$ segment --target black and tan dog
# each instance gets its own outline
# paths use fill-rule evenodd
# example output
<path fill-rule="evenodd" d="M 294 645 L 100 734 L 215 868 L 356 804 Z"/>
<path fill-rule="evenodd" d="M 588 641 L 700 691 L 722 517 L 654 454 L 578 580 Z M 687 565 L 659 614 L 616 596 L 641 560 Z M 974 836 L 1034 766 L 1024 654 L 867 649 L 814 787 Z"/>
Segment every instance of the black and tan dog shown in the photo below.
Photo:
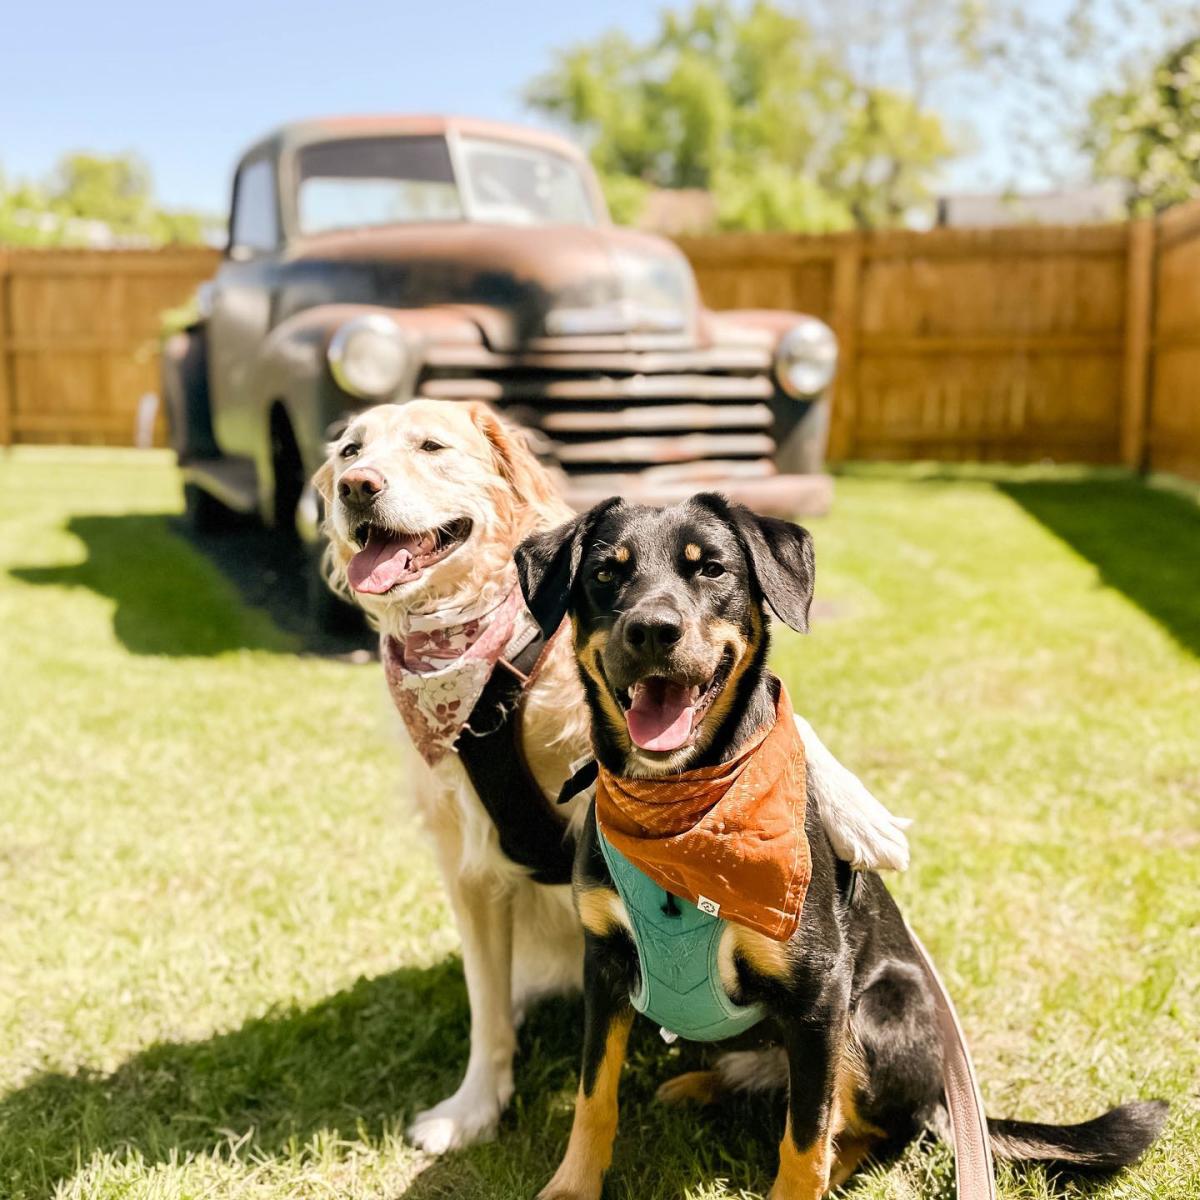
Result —
<path fill-rule="evenodd" d="M 813 585 L 813 557 L 809 533 L 792 523 L 761 518 L 710 493 L 662 510 L 608 501 L 555 530 L 526 540 L 516 557 L 529 609 L 548 632 L 570 614 L 582 681 L 592 710 L 596 761 L 614 776 L 668 783 L 681 772 L 723 764 L 775 717 L 779 683 L 767 670 L 767 606 L 793 629 L 805 630 Z M 730 920 L 721 935 L 721 985 L 735 1004 L 762 1006 L 763 1082 L 771 1080 L 770 1062 L 787 1064 L 772 1081 L 788 1090 L 788 1111 L 772 1200 L 809 1200 L 845 1180 L 869 1153 L 887 1157 L 926 1129 L 944 1128 L 941 1050 L 930 994 L 899 911 L 877 875 L 864 874 L 856 885 L 834 857 L 811 798 L 804 817 L 812 873 L 795 933 L 782 942 Z M 629 918 L 600 845 L 594 806 L 588 817 L 575 862 L 575 898 L 586 933 L 584 1043 L 581 1081 L 567 1155 L 542 1194 L 543 1200 L 596 1200 L 617 1128 L 617 1089 L 640 978 Z M 1155 1101 L 1124 1105 L 1082 1125 L 1060 1126 L 995 1120 L 988 1123 L 994 1150 L 1002 1158 L 1108 1171 L 1133 1162 L 1157 1135 L 1167 1106 Z M 667 1097 L 713 1100 L 732 1080 L 719 1069 L 681 1077 L 665 1086 Z"/>

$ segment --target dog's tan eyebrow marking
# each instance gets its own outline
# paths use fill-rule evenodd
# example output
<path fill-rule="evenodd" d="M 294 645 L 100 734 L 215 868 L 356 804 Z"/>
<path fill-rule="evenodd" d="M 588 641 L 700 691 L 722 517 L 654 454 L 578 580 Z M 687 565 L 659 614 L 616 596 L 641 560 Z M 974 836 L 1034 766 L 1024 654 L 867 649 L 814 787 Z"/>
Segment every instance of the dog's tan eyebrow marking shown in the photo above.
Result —
<path fill-rule="evenodd" d="M 700 546 L 693 542 L 689 542 L 684 549 L 684 555 L 687 560 L 691 562 L 698 562 L 702 556 L 702 550 Z"/>
<path fill-rule="evenodd" d="M 627 563 L 632 553 L 627 545 L 621 545 L 616 548 L 613 555 L 616 562 L 621 563 Z"/>

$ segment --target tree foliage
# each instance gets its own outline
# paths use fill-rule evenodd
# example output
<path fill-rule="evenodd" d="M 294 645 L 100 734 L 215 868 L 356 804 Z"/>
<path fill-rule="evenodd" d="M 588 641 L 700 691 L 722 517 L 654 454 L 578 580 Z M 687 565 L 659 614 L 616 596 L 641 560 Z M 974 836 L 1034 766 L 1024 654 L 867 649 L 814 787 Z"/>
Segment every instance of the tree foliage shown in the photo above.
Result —
<path fill-rule="evenodd" d="M 1131 209 L 1139 214 L 1151 213 L 1200 194 L 1200 39 L 1191 40 L 1172 52 L 1141 78 L 1131 80 L 1127 87 L 1102 93 L 1090 107 L 1090 130 L 1086 140 L 1098 177 L 1123 179 L 1131 185 Z"/>
<path fill-rule="evenodd" d="M 198 243 L 204 240 L 206 220 L 197 214 L 166 212 L 156 205 L 149 171 L 136 157 L 125 155 L 107 157 L 83 153 L 64 154 L 49 177 L 39 185 L 24 183 L 8 188 L 0 176 L 0 244 L 34 245 L 141 244 Z"/>
<path fill-rule="evenodd" d="M 526 99 L 535 108 L 562 120 L 585 138 L 620 218 L 632 215 L 639 193 L 649 187 L 705 188 L 714 195 L 720 224 L 731 228 L 823 230 L 896 224 L 929 198 L 932 178 L 954 150 L 939 118 L 901 90 L 862 80 L 850 69 L 845 56 L 819 38 L 801 15 L 765 0 L 743 8 L 725 0 L 699 0 L 687 11 L 663 13 L 657 35 L 641 44 L 618 32 L 558 53 L 551 69 L 531 83 Z"/>

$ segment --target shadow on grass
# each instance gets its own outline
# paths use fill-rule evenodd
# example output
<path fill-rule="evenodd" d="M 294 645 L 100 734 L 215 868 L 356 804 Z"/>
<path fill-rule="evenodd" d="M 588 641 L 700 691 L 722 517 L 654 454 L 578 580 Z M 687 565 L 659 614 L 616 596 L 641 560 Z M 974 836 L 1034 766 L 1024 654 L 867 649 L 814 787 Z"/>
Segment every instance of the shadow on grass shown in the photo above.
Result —
<path fill-rule="evenodd" d="M 176 515 L 154 513 L 73 516 L 65 527 L 86 545 L 86 561 L 66 566 L 13 568 L 10 575 L 24 583 L 60 587 L 85 587 L 115 602 L 114 631 L 125 647 L 135 655 L 208 656 L 238 649 L 345 656 L 373 646 L 374 640 L 365 627 L 345 634 L 327 634 L 313 629 L 307 617 L 308 566 L 300 549 L 268 530 L 252 525 L 211 535 L 194 535 Z"/>
<path fill-rule="evenodd" d="M 377 1138 L 397 1122 L 450 1092 L 466 1056 L 467 1008 L 459 963 L 451 960 L 428 969 L 406 969 L 357 983 L 307 1009 L 278 1010 L 204 1042 L 155 1044 L 110 1073 L 44 1074 L 0 1100 L 0 1189 L 17 1196 L 46 1197 L 96 1151 L 137 1150 L 149 1163 L 166 1162 L 173 1155 L 217 1150 L 249 1132 L 248 1148 L 270 1155 L 286 1151 L 293 1137 L 303 1142 L 320 1129 L 351 1139 L 367 1134 Z M 576 1015 L 566 1003 L 542 1005 L 521 1033 L 524 1056 L 540 1064 L 536 1085 L 565 1085 L 574 1070 Z"/>
<path fill-rule="evenodd" d="M 138 1153 L 151 1166 L 196 1153 L 220 1152 L 237 1142 L 241 1158 L 288 1156 L 319 1132 L 345 1139 L 380 1138 L 453 1090 L 467 1058 L 468 1013 L 460 963 L 452 959 L 428 969 L 405 969 L 357 983 L 309 1008 L 276 1011 L 205 1041 L 153 1045 L 112 1072 L 44 1073 L 0 1100 L 0 1192 L 24 1200 L 46 1200 L 97 1153 Z M 714 1111 L 667 1110 L 653 1101 L 654 1084 L 691 1062 L 665 1062 L 663 1046 L 647 1023 L 638 1023 L 622 1097 L 628 1103 L 624 1138 L 620 1138 L 613 1171 L 643 1195 L 672 1196 L 717 1176 L 766 1187 L 782 1122 L 781 1105 L 766 1097 L 725 1105 Z M 565 1145 L 577 1072 L 580 1000 L 549 1000 L 533 1009 L 520 1032 L 514 1101 L 498 1140 L 430 1162 L 404 1193 L 411 1200 L 457 1197 L 492 1198 L 500 1185 L 506 1195 L 532 1195 L 550 1176 Z M 653 1160 L 646 1160 L 647 1141 L 653 1142 Z"/>
<path fill-rule="evenodd" d="M 1057 480 L 1001 481 L 996 486 L 1065 543 L 1096 566 L 1104 584 L 1122 592 L 1171 635 L 1181 647 L 1200 657 L 1200 507 L 1189 497 L 1150 487 L 1135 478 L 1083 478 Z"/>

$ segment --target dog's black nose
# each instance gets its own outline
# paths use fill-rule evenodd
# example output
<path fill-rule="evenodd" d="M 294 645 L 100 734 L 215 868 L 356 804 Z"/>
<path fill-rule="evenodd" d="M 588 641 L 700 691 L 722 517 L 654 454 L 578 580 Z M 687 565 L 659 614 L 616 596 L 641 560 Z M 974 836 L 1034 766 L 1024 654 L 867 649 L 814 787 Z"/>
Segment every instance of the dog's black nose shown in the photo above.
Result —
<path fill-rule="evenodd" d="M 624 631 L 625 640 L 630 649 L 638 651 L 661 651 L 669 648 L 679 641 L 683 632 L 682 618 L 676 611 L 663 605 L 650 609 L 631 612 L 626 621 Z"/>
<path fill-rule="evenodd" d="M 374 501 L 386 488 L 386 479 L 377 471 L 366 467 L 352 469 L 344 474 L 338 482 L 338 491 L 341 499 L 349 503 L 365 506 Z"/>

